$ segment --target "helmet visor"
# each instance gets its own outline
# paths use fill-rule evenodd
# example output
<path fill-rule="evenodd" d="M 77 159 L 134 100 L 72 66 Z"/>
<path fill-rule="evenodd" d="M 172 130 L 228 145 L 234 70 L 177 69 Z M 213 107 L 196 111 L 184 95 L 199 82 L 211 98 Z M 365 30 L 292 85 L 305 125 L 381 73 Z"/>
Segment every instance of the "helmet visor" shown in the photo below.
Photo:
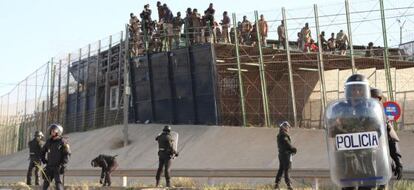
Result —
<path fill-rule="evenodd" d="M 368 83 L 364 82 L 351 82 L 353 83 L 349 83 L 345 84 L 345 97 L 348 99 L 354 99 L 365 98 L 369 98 L 370 96 L 370 89 Z"/>

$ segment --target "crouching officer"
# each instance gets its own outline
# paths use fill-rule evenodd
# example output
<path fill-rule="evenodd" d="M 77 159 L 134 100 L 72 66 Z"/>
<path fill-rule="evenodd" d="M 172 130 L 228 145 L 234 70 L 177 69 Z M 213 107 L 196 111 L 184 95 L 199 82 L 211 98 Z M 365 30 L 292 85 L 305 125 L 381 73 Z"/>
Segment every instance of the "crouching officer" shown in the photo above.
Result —
<path fill-rule="evenodd" d="M 296 154 L 297 150 L 291 143 L 291 139 L 288 133 L 289 132 L 290 124 L 286 121 L 285 121 L 280 124 L 280 129 L 279 133 L 277 137 L 277 141 L 279 153 L 278 158 L 279 156 L 279 168 L 275 181 L 275 189 L 279 189 L 279 184 L 281 180 L 283 174 L 284 174 L 285 180 L 287 187 L 289 190 L 293 190 L 291 183 L 291 181 L 289 175 L 289 171 L 291 167 L 292 158 L 293 154 Z"/>
<path fill-rule="evenodd" d="M 53 124 L 48 127 L 48 132 L 50 136 L 46 143 L 42 149 L 42 155 L 41 153 L 42 162 L 46 164 L 45 171 L 43 190 L 47 190 L 50 184 L 54 179 L 56 188 L 58 190 L 63 190 L 63 186 L 61 177 L 64 173 L 70 154 L 70 150 L 69 145 L 63 137 L 62 139 L 63 127 L 57 124 Z"/>
<path fill-rule="evenodd" d="M 398 143 L 400 140 L 391 123 L 388 122 L 386 123 L 387 127 L 388 140 L 389 152 L 390 156 L 392 159 L 392 170 L 398 181 L 402 178 L 402 173 L 403 167 L 401 159 L 402 155 L 400 153 Z M 382 101 L 383 97 L 382 91 L 379 89 L 375 88 L 371 88 L 371 97 L 376 99 L 380 102 Z"/>
<path fill-rule="evenodd" d="M 166 185 L 168 187 L 170 187 L 170 175 L 171 159 L 175 157 L 173 156 L 178 156 L 178 153 L 175 147 L 176 144 L 178 139 L 178 135 L 172 135 L 171 132 L 171 127 L 169 126 L 165 126 L 162 133 L 156 137 L 156 141 L 158 141 L 158 145 L 159 149 L 158 153 L 159 159 L 159 165 L 156 176 L 156 184 L 157 188 L 159 186 L 160 178 L 163 168 L 165 169 L 165 173 Z"/>
<path fill-rule="evenodd" d="M 41 166 L 41 151 L 44 144 L 45 143 L 41 140 L 44 136 L 42 132 L 40 131 L 36 131 L 34 135 L 34 138 L 28 143 L 30 155 L 29 157 L 30 161 L 28 170 L 27 175 L 27 185 L 31 185 L 31 180 L 33 168 L 34 168 L 35 184 L 35 185 L 39 185 L 39 170 Z"/>
<path fill-rule="evenodd" d="M 117 157 L 115 156 L 113 156 L 105 155 L 102 154 L 92 160 L 91 163 L 92 167 L 100 167 L 102 168 L 100 180 L 99 183 L 104 185 L 102 186 L 111 186 L 111 174 L 118 166 L 118 164 L 115 158 Z"/>

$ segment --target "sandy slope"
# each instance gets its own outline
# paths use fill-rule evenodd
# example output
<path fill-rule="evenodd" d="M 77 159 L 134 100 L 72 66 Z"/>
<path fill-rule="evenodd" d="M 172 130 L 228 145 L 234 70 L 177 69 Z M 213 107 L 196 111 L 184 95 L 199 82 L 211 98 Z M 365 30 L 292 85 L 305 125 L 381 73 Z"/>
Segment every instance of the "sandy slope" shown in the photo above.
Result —
<path fill-rule="evenodd" d="M 277 130 L 268 128 L 250 128 L 206 126 L 178 125 L 171 127 L 180 134 L 179 145 L 180 156 L 173 162 L 173 168 L 214 168 L 218 169 L 229 168 L 278 168 L 276 140 Z M 131 144 L 123 148 L 118 148 L 121 142 L 121 126 L 116 126 L 80 133 L 73 133 L 68 135 L 71 144 L 72 154 L 69 165 L 69 169 L 85 169 L 90 168 L 90 160 L 100 153 L 119 155 L 120 168 L 128 169 L 155 168 L 158 162 L 156 153 L 157 149 L 155 137 L 161 130 L 163 125 L 130 125 L 129 133 Z M 323 130 L 300 129 L 292 129 L 291 134 L 294 145 L 298 147 L 298 153 L 294 158 L 293 168 L 300 169 L 308 168 L 319 169 L 328 169 L 328 160 L 326 151 L 325 134 Z M 401 141 L 400 145 L 403 155 L 405 170 L 414 170 L 414 152 L 410 147 L 414 141 L 414 133 L 407 131 L 400 134 Z M 8 156 L 0 157 L 0 169 L 26 169 L 28 164 L 28 149 Z"/>

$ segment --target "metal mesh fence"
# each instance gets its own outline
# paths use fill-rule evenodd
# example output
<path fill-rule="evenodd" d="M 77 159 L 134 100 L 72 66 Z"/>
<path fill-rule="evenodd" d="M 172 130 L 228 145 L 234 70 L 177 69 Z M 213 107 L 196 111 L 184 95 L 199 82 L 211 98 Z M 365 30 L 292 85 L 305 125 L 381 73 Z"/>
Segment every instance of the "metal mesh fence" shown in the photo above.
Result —
<path fill-rule="evenodd" d="M 399 122 L 400 129 L 413 129 L 414 123 L 414 91 L 413 82 L 412 44 L 400 44 L 396 37 L 402 30 L 401 19 L 411 19 L 414 15 L 414 4 L 397 6 L 385 4 L 384 14 L 385 27 L 381 27 L 381 4 L 376 0 L 364 0 L 347 5 L 327 4 L 320 7 L 306 7 L 286 10 L 284 20 L 282 10 L 273 10 L 235 14 L 235 18 L 229 23 L 210 22 L 199 15 L 189 15 L 184 19 L 179 27 L 170 24 L 141 21 L 130 21 L 128 45 L 123 32 L 115 34 L 67 54 L 54 57 L 21 82 L 8 93 L 0 97 L 0 154 L 8 154 L 24 148 L 36 130 L 46 130 L 46 126 L 51 123 L 63 123 L 66 132 L 83 131 L 122 123 L 123 116 L 123 96 L 124 92 L 123 69 L 125 55 L 135 57 L 148 53 L 167 52 L 171 50 L 207 43 L 213 44 L 214 52 L 211 56 L 215 65 L 216 83 L 220 121 L 221 125 L 274 126 L 285 119 L 303 128 L 321 128 L 324 102 L 329 103 L 343 97 L 344 81 L 354 70 L 368 76 L 371 85 L 381 89 L 401 105 L 403 114 Z M 168 88 L 167 79 L 160 75 L 167 69 L 161 65 L 153 65 L 154 69 L 160 72 L 155 75 L 154 81 Z M 185 69 L 172 78 L 182 83 L 188 83 L 193 75 Z M 171 122 L 169 116 L 176 114 L 184 117 L 190 109 L 180 107 L 170 109 L 176 111 L 159 117 L 165 117 L 165 122 Z M 186 89 L 178 89 L 176 93 L 185 98 L 179 101 L 190 101 L 194 96 Z M 172 61 L 174 68 L 188 66 L 190 61 L 189 54 L 187 60 L 176 59 Z M 169 105 L 161 93 L 155 97 L 156 105 Z M 190 48 L 182 51 L 177 51 L 179 57 L 185 57 L 191 51 L 197 51 Z M 267 32 L 263 32 L 264 22 L 259 20 L 261 14 L 267 22 Z M 384 38 L 389 44 L 388 54 L 384 53 Z M 133 80 L 140 80 L 148 76 L 132 76 Z M 285 39 L 287 39 L 290 51 L 286 51 Z M 374 43 L 369 46 L 367 38 Z M 136 99 L 137 104 L 146 103 Z M 242 20 L 244 15 L 249 22 Z M 285 38 L 281 37 L 281 33 L 285 33 Z M 126 52 L 126 44 L 130 48 Z M 406 24 L 406 29 L 412 25 Z M 280 27 L 283 20 L 285 25 Z M 317 35 L 323 31 L 324 35 Z M 194 121 L 200 119 L 195 116 Z"/>

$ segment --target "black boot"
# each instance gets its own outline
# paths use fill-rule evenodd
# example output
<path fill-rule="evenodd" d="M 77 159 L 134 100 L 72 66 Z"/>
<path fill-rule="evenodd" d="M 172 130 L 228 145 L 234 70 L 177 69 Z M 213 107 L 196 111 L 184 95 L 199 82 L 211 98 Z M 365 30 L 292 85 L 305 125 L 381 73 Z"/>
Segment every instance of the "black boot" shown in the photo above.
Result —
<path fill-rule="evenodd" d="M 168 179 L 166 182 L 166 187 L 171 187 L 170 182 Z"/>

